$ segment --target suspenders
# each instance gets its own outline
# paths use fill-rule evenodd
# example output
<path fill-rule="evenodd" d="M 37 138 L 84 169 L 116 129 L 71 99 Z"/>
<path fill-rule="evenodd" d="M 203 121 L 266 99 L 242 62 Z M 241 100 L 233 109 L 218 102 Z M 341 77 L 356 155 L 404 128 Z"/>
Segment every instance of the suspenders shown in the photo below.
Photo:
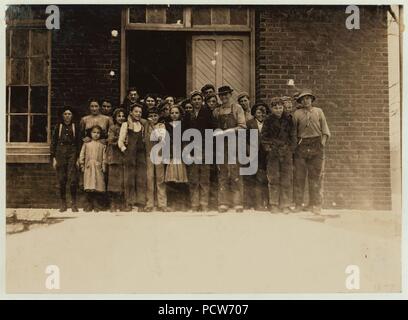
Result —
<path fill-rule="evenodd" d="M 59 139 L 61 138 L 62 130 L 62 123 L 60 123 L 59 128 Z M 73 136 L 75 139 L 75 127 L 74 123 L 70 124 L 72 125 Z"/>

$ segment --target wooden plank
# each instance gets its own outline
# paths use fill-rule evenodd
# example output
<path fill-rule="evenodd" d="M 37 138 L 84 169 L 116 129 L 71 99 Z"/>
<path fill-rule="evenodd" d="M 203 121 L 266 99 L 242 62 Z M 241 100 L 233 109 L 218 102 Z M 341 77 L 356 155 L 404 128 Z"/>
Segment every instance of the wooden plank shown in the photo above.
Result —
<path fill-rule="evenodd" d="M 129 9 L 125 8 L 122 10 L 121 29 L 120 35 L 121 37 L 121 46 L 120 69 L 120 102 L 121 104 L 126 95 L 127 86 L 128 78 L 127 58 L 126 45 L 126 27 L 128 19 L 128 10 Z"/>

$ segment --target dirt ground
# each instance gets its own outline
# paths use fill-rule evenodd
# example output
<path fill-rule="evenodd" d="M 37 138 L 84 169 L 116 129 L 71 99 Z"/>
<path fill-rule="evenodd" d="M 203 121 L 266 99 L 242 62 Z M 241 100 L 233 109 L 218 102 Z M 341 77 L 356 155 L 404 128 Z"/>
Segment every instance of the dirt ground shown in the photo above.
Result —
<path fill-rule="evenodd" d="M 400 292 L 401 274 L 401 225 L 400 216 L 392 212 L 366 211 L 323 211 L 325 219 L 316 219 L 309 213 L 282 215 L 251 211 L 237 214 L 232 212 L 221 214 L 210 212 L 205 214 L 191 213 L 59 213 L 55 210 L 37 209 L 7 209 L 6 268 L 6 288 L 8 293 L 275 293 Z M 346 268 L 350 265 L 358 266 L 360 274 L 360 289 L 350 291 L 346 286 Z M 55 265 L 59 268 L 60 289 L 49 290 L 45 285 L 48 275 L 45 268 L 50 265 Z"/>

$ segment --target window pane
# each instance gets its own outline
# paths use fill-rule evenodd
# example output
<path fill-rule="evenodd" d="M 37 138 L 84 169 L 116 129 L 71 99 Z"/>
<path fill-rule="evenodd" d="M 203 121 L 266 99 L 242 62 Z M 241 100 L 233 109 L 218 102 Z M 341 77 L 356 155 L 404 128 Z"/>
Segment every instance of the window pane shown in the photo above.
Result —
<path fill-rule="evenodd" d="M 11 56 L 14 57 L 27 57 L 28 55 L 29 30 L 20 30 L 14 29 L 12 30 L 11 43 Z"/>
<path fill-rule="evenodd" d="M 13 20 L 26 19 L 30 19 L 31 17 L 31 13 L 30 6 L 24 5 L 9 5 L 6 11 L 6 15 L 7 19 Z"/>
<path fill-rule="evenodd" d="M 10 59 L 8 56 L 6 59 L 6 84 L 9 85 L 11 81 L 11 72 Z"/>
<path fill-rule="evenodd" d="M 11 89 L 10 111 L 12 113 L 27 113 L 28 111 L 28 86 L 12 86 Z"/>
<path fill-rule="evenodd" d="M 167 16 L 166 21 L 167 24 L 182 24 L 183 22 L 183 7 L 171 6 L 167 8 L 166 12 Z"/>
<path fill-rule="evenodd" d="M 146 9 L 147 13 L 147 23 L 151 23 L 164 24 L 165 22 L 166 12 L 165 8 L 148 8 Z"/>
<path fill-rule="evenodd" d="M 31 34 L 31 55 L 48 55 L 48 35 L 47 31 L 35 30 L 33 30 Z"/>
<path fill-rule="evenodd" d="M 192 11 L 192 21 L 193 25 L 210 25 L 211 23 L 211 9 L 209 8 L 196 8 L 194 7 Z"/>
<path fill-rule="evenodd" d="M 41 116 L 35 115 L 30 117 L 30 142 L 47 142 L 47 116 Z"/>
<path fill-rule="evenodd" d="M 27 142 L 27 116 L 10 116 L 10 142 Z"/>
<path fill-rule="evenodd" d="M 6 114 L 6 142 L 9 142 L 8 133 L 8 117 Z"/>
<path fill-rule="evenodd" d="M 6 11 L 6 15 L 7 19 L 13 20 L 34 19 L 45 20 L 48 16 L 45 11 L 47 6 L 43 5 L 9 5 Z"/>
<path fill-rule="evenodd" d="M 32 19 L 46 20 L 49 15 L 49 14 L 46 13 L 46 5 L 30 5 L 31 13 L 30 12 Z"/>
<path fill-rule="evenodd" d="M 48 87 L 44 86 L 33 86 L 35 87 L 31 87 L 31 113 L 47 113 L 48 107 Z"/>
<path fill-rule="evenodd" d="M 11 84 L 28 84 L 28 59 L 11 59 Z"/>
<path fill-rule="evenodd" d="M 146 9 L 143 7 L 133 7 L 129 9 L 129 22 L 132 23 L 146 23 Z"/>
<path fill-rule="evenodd" d="M 8 28 L 6 31 L 6 56 L 9 57 L 10 53 L 10 31 Z"/>
<path fill-rule="evenodd" d="M 48 75 L 47 60 L 46 60 L 42 58 L 32 58 L 31 61 L 31 65 L 30 76 L 31 84 L 47 84 L 48 82 Z"/>
<path fill-rule="evenodd" d="M 228 24 L 228 20 L 229 10 L 228 8 L 213 8 L 212 11 L 212 24 L 217 24 L 215 25 L 224 24 Z"/>
<path fill-rule="evenodd" d="M 246 25 L 248 24 L 247 17 L 247 9 L 233 8 L 231 8 L 230 11 L 230 24 L 233 25 Z"/>

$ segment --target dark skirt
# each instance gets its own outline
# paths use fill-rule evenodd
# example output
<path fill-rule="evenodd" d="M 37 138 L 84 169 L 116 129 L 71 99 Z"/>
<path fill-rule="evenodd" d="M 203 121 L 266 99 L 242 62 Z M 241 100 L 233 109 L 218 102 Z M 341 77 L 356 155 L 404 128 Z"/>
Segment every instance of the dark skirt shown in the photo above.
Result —
<path fill-rule="evenodd" d="M 124 191 L 124 166 L 121 164 L 111 164 L 109 165 L 108 178 L 108 192 L 123 193 Z"/>

